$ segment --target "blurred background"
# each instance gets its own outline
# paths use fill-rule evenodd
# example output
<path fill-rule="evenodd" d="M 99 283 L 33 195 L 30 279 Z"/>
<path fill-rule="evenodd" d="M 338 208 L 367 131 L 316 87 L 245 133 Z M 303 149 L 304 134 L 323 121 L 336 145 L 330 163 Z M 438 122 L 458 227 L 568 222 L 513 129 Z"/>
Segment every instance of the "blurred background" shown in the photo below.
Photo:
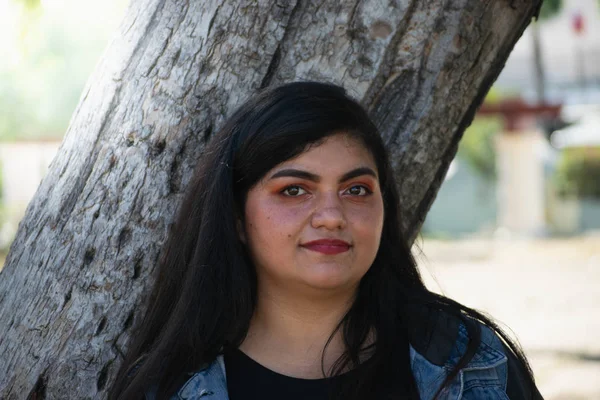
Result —
<path fill-rule="evenodd" d="M 414 249 L 428 287 L 487 313 L 510 328 L 509 332 L 523 344 L 545 399 L 600 399 L 600 258 L 600 0 L 545 0 L 540 20 L 532 24 L 520 39 L 472 125 L 467 130 L 427 219 Z M 28 203 L 59 146 L 88 77 L 113 35 L 127 6 L 127 0 L 84 1 L 80 0 L 0 0 L 0 267 Z"/>
<path fill-rule="evenodd" d="M 523 345 L 532 365 L 540 389 L 546 400 L 600 399 L 600 215 L 600 0 L 545 0 L 539 21 L 531 24 L 512 52 L 499 78 L 488 95 L 475 120 L 465 133 L 439 193 L 426 219 L 416 249 L 422 272 L 430 288 L 493 316 Z"/>

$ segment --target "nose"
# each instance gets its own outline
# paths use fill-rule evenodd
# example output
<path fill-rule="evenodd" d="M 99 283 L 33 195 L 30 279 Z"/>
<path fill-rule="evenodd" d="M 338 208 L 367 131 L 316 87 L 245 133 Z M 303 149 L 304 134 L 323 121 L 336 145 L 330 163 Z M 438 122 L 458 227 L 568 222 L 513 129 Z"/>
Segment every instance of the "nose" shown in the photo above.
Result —
<path fill-rule="evenodd" d="M 318 203 L 313 213 L 311 221 L 311 226 L 316 229 L 323 227 L 329 230 L 345 229 L 347 223 L 342 205 L 337 193 L 333 192 L 334 193 L 325 193 L 320 197 L 322 197 Z"/>

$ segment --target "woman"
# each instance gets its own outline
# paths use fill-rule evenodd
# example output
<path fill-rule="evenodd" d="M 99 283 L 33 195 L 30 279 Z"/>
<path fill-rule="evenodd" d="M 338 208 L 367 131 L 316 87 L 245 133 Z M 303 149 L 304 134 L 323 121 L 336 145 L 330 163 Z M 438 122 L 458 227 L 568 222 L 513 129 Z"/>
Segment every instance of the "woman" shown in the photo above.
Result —
<path fill-rule="evenodd" d="M 195 174 L 164 249 L 159 273 L 144 320 L 136 335 L 110 394 L 115 399 L 223 399 L 467 399 L 540 399 L 528 364 L 521 352 L 490 320 L 477 312 L 425 289 L 401 228 L 397 192 L 387 153 L 377 130 L 362 107 L 336 85 L 306 82 L 289 84 L 260 93 L 239 108 L 210 143 Z"/>

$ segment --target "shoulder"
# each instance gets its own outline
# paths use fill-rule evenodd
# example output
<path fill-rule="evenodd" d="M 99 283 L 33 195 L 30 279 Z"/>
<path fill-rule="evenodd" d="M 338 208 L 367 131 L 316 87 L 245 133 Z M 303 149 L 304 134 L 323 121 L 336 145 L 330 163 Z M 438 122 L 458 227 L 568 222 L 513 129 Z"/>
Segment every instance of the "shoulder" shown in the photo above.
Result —
<path fill-rule="evenodd" d="M 518 359 L 493 330 L 480 322 L 468 317 L 462 318 L 443 311 L 423 308 L 416 311 L 411 322 L 411 363 L 417 384 L 426 387 L 439 387 L 445 378 L 458 364 L 467 351 L 471 340 L 475 340 L 476 345 L 467 364 L 461 368 L 451 387 L 456 398 L 531 399 L 542 399 L 535 386 L 531 387 L 526 370 L 521 365 Z"/>
<path fill-rule="evenodd" d="M 211 400 L 228 400 L 227 389 L 223 356 L 219 355 L 214 361 L 207 363 L 194 372 L 188 373 L 180 377 L 181 387 L 171 396 L 170 400 L 202 400 L 210 396 Z M 157 397 L 158 386 L 153 386 L 145 392 L 145 400 L 155 400 Z"/>

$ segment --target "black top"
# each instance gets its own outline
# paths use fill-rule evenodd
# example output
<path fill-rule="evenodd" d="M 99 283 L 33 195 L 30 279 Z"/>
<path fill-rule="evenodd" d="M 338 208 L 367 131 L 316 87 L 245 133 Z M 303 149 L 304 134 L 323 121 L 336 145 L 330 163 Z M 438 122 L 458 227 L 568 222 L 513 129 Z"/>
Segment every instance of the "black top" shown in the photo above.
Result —
<path fill-rule="evenodd" d="M 238 349 L 225 353 L 224 357 L 227 380 L 227 387 L 230 400 L 307 400 L 328 400 L 330 391 L 334 390 L 335 384 L 341 380 L 347 379 L 351 372 L 334 377 L 318 379 L 303 379 L 286 376 L 273 371 L 263 366 Z"/>

